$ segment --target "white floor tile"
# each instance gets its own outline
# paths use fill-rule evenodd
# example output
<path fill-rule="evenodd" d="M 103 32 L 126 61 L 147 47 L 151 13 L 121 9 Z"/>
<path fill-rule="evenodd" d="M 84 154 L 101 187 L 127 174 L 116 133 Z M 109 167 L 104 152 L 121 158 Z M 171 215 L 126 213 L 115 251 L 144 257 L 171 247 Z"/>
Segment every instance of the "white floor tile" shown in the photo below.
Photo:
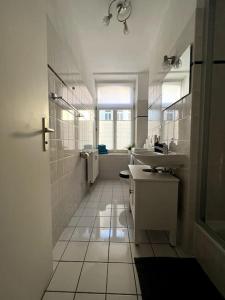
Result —
<path fill-rule="evenodd" d="M 81 293 L 77 293 L 75 297 L 75 300 L 105 300 L 105 294 L 93 294 Z"/>
<path fill-rule="evenodd" d="M 53 250 L 53 260 L 60 260 L 61 257 L 67 245 L 67 242 L 63 241 L 58 241 L 55 246 Z"/>
<path fill-rule="evenodd" d="M 82 214 L 84 209 L 85 208 L 82 207 L 78 208 L 74 214 L 74 216 L 82 216 Z"/>
<path fill-rule="evenodd" d="M 71 238 L 71 241 L 89 241 L 91 235 L 92 229 L 93 228 L 87 227 L 77 227 L 74 232 Z"/>
<path fill-rule="evenodd" d="M 55 272 L 47 290 L 50 291 L 68 291 L 75 292 L 82 265 L 82 263 L 80 262 L 60 262 Z"/>
<path fill-rule="evenodd" d="M 110 217 L 111 215 L 111 209 L 107 209 L 103 210 L 99 209 L 98 210 L 97 216 L 105 217 L 103 216 L 107 217 Z"/>
<path fill-rule="evenodd" d="M 53 292 L 46 292 L 42 300 L 73 300 L 74 298 L 74 293 L 69 293 Z"/>
<path fill-rule="evenodd" d="M 123 227 L 121 228 L 127 227 L 127 223 L 126 216 L 122 214 L 119 216 L 112 216 L 111 219 L 111 227 Z"/>
<path fill-rule="evenodd" d="M 66 227 L 62 233 L 59 239 L 61 241 L 66 241 L 70 240 L 71 237 L 74 231 L 74 228 L 72 227 Z"/>
<path fill-rule="evenodd" d="M 112 216 L 115 216 L 126 215 L 126 214 L 128 210 L 125 208 L 124 208 L 124 204 L 113 203 L 112 214 Z M 122 205 L 123 207 L 121 207 Z"/>
<path fill-rule="evenodd" d="M 53 261 L 53 272 L 54 272 L 58 264 L 58 261 Z"/>
<path fill-rule="evenodd" d="M 118 204 L 113 202 L 112 205 L 112 213 L 118 214 L 117 210 L 119 210 L 120 212 L 120 209 L 122 213 L 123 212 L 125 208 L 124 204 Z"/>
<path fill-rule="evenodd" d="M 110 227 L 110 217 L 104 217 L 100 216 L 102 217 L 96 217 L 94 225 L 94 227 Z"/>
<path fill-rule="evenodd" d="M 130 249 L 130 244 L 128 243 L 110 243 L 109 256 L 109 262 L 118 262 L 131 263 L 132 261 Z"/>
<path fill-rule="evenodd" d="M 87 202 L 86 208 L 90 208 L 95 209 L 99 206 L 99 202 L 89 202 L 88 204 Z"/>
<path fill-rule="evenodd" d="M 91 239 L 89 240 L 94 241 L 109 241 L 110 232 L 110 228 L 93 228 L 92 234 L 91 235 Z"/>
<path fill-rule="evenodd" d="M 98 210 L 95 208 L 85 208 L 82 215 L 83 216 L 89 217 L 90 216 L 95 217 L 97 214 Z"/>
<path fill-rule="evenodd" d="M 111 228 L 110 233 L 110 241 L 113 242 L 129 242 L 128 232 L 127 228 Z"/>
<path fill-rule="evenodd" d="M 169 257 L 177 257 L 177 255 L 175 251 L 170 245 L 166 244 L 152 244 L 153 250 L 155 254 L 155 256 L 160 257 L 160 256 Z"/>
<path fill-rule="evenodd" d="M 137 300 L 137 296 L 135 295 L 115 295 L 109 294 L 106 296 L 106 300 Z"/>
<path fill-rule="evenodd" d="M 72 217 L 68 225 L 69 226 L 74 226 L 75 227 L 77 225 L 80 218 L 81 217 Z"/>
<path fill-rule="evenodd" d="M 90 216 L 88 217 L 82 216 L 79 221 L 77 225 L 77 227 L 91 227 L 93 226 L 95 221 L 95 217 L 94 216 Z"/>
<path fill-rule="evenodd" d="M 134 277 L 133 268 L 132 264 L 109 263 L 108 268 L 108 274 L 107 291 L 108 293 L 129 294 L 136 294 L 136 289 Z"/>
<path fill-rule="evenodd" d="M 80 202 L 79 208 L 84 208 L 86 206 L 88 198 L 84 198 L 81 203 Z"/>
<path fill-rule="evenodd" d="M 66 261 L 83 261 L 84 259 L 88 244 L 88 242 L 69 242 L 65 251 L 61 259 L 61 260 Z"/>
<path fill-rule="evenodd" d="M 153 251 L 150 244 L 139 244 L 138 246 L 133 243 L 129 244 L 131 245 L 131 250 L 133 259 L 135 257 L 153 257 L 154 255 Z"/>
<path fill-rule="evenodd" d="M 93 263 L 85 262 L 84 264 L 79 282 L 77 291 L 80 292 L 88 292 L 105 293 L 106 289 L 106 285 L 107 267 L 107 263 Z"/>
<path fill-rule="evenodd" d="M 90 242 L 88 248 L 88 249 L 85 260 L 88 261 L 103 262 L 107 262 L 108 260 L 108 251 L 109 243 L 107 242 Z"/>
<path fill-rule="evenodd" d="M 111 204 L 105 204 L 104 202 L 100 202 L 98 208 L 98 209 L 103 211 L 107 210 L 111 210 Z"/>

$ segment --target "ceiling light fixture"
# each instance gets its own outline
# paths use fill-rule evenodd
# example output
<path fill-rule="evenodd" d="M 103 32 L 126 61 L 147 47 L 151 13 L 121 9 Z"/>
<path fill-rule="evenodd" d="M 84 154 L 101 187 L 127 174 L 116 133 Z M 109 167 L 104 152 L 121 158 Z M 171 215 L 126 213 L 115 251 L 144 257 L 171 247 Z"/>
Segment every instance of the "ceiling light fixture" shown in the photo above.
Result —
<path fill-rule="evenodd" d="M 172 56 L 170 57 L 166 55 L 164 56 L 163 65 L 164 67 L 168 67 L 179 68 L 182 64 L 182 62 L 180 58 L 175 56 Z"/>
<path fill-rule="evenodd" d="M 108 15 L 103 18 L 103 21 L 106 26 L 108 26 L 113 16 L 112 11 L 111 13 L 112 6 L 115 2 L 116 6 L 117 15 L 116 17 L 118 22 L 124 23 L 123 24 L 124 28 L 123 29 L 123 33 L 128 35 L 129 31 L 127 23 L 127 19 L 130 17 L 132 10 L 132 8 L 131 1 L 127 0 L 112 0 L 109 5 L 108 10 Z"/>

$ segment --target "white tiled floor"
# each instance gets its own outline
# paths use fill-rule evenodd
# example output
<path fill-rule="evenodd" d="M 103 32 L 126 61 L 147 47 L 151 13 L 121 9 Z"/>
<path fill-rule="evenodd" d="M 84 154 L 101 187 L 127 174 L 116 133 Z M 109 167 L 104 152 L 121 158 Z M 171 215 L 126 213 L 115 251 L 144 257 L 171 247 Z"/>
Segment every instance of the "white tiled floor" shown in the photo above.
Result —
<path fill-rule="evenodd" d="M 92 187 L 91 191 L 82 202 L 62 234 L 53 251 L 54 269 L 54 273 L 50 283 L 42 300 L 141 300 L 141 293 L 133 257 L 156 256 L 177 256 L 176 251 L 168 243 L 167 233 L 163 232 L 149 231 L 147 234 L 143 232 L 141 243 L 137 248 L 133 242 L 133 224 L 132 217 L 129 211 L 128 192 L 128 185 L 119 181 L 106 180 L 104 181 L 99 181 Z"/>

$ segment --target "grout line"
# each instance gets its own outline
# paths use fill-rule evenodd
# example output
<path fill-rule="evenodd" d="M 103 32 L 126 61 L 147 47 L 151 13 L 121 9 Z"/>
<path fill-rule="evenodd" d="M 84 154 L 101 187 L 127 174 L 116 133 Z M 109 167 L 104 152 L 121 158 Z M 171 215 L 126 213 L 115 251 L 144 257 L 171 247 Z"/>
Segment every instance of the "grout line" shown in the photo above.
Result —
<path fill-rule="evenodd" d="M 82 291 L 78 292 L 74 295 L 79 294 L 83 294 L 98 295 L 98 294 L 103 295 L 116 295 L 131 296 L 140 296 L 137 294 L 129 293 L 129 294 L 114 292 L 116 293 L 110 292 L 111 293 L 97 292 L 85 292 Z M 49 293 L 61 293 L 74 294 L 74 292 L 61 290 L 56 290 L 58 291 L 46 291 Z"/>
<path fill-rule="evenodd" d="M 108 251 L 108 261 L 107 266 L 106 281 L 106 291 L 105 300 L 107 299 L 108 281 L 108 277 L 109 265 L 109 260 L 110 246 L 111 240 L 110 242 L 111 232 L 111 226 L 112 218 L 111 220 L 112 214 L 112 202 L 111 200 L 110 212 L 111 216 L 110 217 L 110 227 L 109 236 Z M 113 198 L 113 188 L 112 190 L 112 200 Z"/>

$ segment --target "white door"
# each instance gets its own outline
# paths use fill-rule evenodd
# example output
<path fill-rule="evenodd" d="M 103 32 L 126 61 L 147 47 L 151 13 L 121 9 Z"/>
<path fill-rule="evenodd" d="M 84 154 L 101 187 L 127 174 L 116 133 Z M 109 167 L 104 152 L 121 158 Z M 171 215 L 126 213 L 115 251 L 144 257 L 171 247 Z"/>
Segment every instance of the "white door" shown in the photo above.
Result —
<path fill-rule="evenodd" d="M 52 267 L 51 262 L 51 225 L 50 202 L 50 186 L 48 152 L 42 152 L 42 137 L 41 132 L 42 118 L 48 115 L 46 44 L 46 21 L 44 0 L 9 0 L 0 2 L 0 258 L 0 300 L 39 300 L 48 282 Z"/>

